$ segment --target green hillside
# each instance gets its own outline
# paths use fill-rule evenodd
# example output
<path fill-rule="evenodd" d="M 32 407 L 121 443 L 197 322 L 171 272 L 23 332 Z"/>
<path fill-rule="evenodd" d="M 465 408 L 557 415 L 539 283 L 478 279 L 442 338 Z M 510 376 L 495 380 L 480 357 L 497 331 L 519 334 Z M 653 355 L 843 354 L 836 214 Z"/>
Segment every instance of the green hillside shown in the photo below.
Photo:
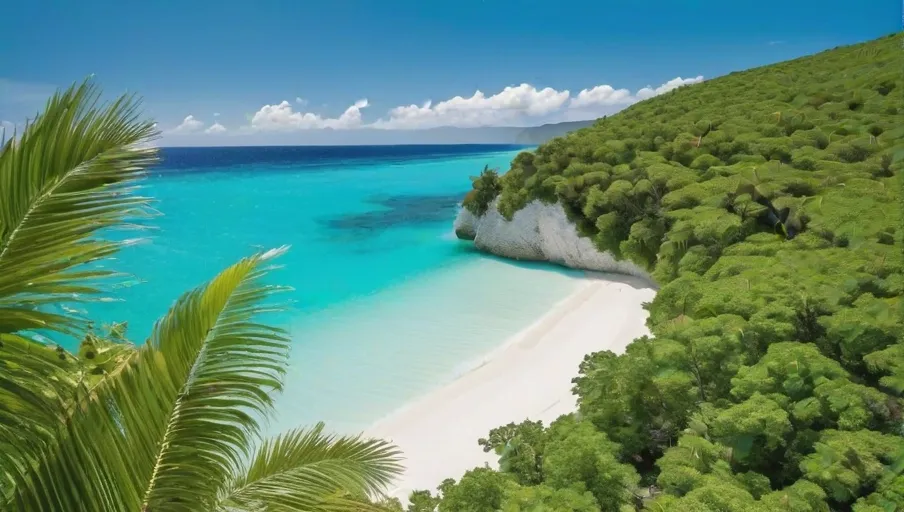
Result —
<path fill-rule="evenodd" d="M 591 237 L 597 247 L 648 268 L 661 288 L 649 308 L 652 337 L 635 340 L 621 356 L 606 352 L 587 355 L 574 382 L 581 410 L 547 427 L 528 422 L 496 429 L 483 444 L 501 454 L 503 473 L 478 469 L 442 486 L 441 511 L 494 510 L 819 511 L 881 512 L 904 509 L 904 427 L 900 395 L 904 390 L 904 262 L 902 258 L 902 180 L 904 132 L 904 37 L 895 36 L 726 76 L 666 93 L 517 157 L 506 175 L 477 180 L 464 205 L 478 212 L 500 191 L 499 208 L 507 218 L 533 199 L 561 204 L 584 236 Z M 420 492 L 419 504 L 433 499 Z"/>

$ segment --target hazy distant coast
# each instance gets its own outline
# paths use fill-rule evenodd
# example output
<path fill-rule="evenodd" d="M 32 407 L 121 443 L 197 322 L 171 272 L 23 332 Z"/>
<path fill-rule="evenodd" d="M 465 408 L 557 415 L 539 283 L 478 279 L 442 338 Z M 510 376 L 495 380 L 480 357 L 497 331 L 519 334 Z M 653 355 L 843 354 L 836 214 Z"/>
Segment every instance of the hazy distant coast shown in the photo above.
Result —
<path fill-rule="evenodd" d="M 595 121 L 574 121 L 527 127 L 483 127 L 467 128 L 445 127 L 417 130 L 396 130 L 362 129 L 353 131 L 326 129 L 306 131 L 302 132 L 246 134 L 240 137 L 221 137 L 216 144 L 223 146 L 253 146 L 306 145 L 343 146 L 370 145 L 453 144 L 501 144 L 538 145 L 553 138 L 592 124 Z M 209 138 L 202 135 L 186 135 L 176 139 L 167 139 L 167 146 L 204 146 L 210 144 Z"/>

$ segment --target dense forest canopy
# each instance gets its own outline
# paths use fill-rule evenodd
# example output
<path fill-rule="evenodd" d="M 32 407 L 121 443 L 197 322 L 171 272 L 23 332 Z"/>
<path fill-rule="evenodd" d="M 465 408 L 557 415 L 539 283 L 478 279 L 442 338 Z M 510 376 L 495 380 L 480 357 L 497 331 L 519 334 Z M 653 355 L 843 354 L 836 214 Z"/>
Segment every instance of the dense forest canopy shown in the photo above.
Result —
<path fill-rule="evenodd" d="M 904 509 L 904 427 L 900 397 L 904 389 L 904 263 L 902 259 L 902 169 L 904 165 L 904 38 L 899 34 L 782 63 L 736 73 L 672 91 L 519 155 L 502 177 L 486 169 L 463 204 L 476 215 L 495 205 L 507 219 L 532 200 L 561 204 L 580 232 L 601 249 L 646 268 L 662 288 L 648 308 L 651 336 L 634 340 L 622 356 L 606 351 L 586 356 L 573 383 L 580 410 L 547 426 L 529 420 L 497 428 L 480 445 L 499 454 L 501 470 L 477 469 L 441 484 L 438 493 L 415 492 L 410 510 L 475 511 L 655 510 L 660 511 L 888 511 Z"/>

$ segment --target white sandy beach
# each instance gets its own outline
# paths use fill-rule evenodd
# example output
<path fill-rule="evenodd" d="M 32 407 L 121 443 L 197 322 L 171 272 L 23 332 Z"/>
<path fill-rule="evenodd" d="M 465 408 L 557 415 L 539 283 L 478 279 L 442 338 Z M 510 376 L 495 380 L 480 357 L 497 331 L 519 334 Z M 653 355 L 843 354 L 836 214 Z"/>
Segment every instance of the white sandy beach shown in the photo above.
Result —
<path fill-rule="evenodd" d="M 487 463 L 496 466 L 496 454 L 483 452 L 477 441 L 495 427 L 523 419 L 543 420 L 545 424 L 575 409 L 575 398 L 571 393 L 571 383 L 585 354 L 606 349 L 619 353 L 634 339 L 648 333 L 644 323 L 648 314 L 640 305 L 653 299 L 655 293 L 642 279 L 608 274 L 590 274 L 574 293 L 553 307 L 549 312 L 484 358 L 483 364 L 449 384 L 423 396 L 373 425 L 364 434 L 391 440 L 404 452 L 406 472 L 389 494 L 404 500 L 412 489 L 434 489 L 446 477 L 458 478 L 467 470 Z"/>

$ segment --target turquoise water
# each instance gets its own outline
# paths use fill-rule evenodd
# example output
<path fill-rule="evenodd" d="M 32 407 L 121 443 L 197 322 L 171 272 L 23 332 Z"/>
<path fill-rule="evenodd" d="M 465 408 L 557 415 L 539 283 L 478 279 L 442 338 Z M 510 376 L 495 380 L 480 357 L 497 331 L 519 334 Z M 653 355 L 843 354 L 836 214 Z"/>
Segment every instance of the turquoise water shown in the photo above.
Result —
<path fill-rule="evenodd" d="M 536 266 L 515 265 L 476 253 L 470 244 L 456 240 L 451 230 L 457 202 L 469 188 L 468 178 L 487 165 L 505 170 L 518 149 L 469 147 L 440 153 L 421 149 L 371 157 L 348 158 L 345 153 L 316 157 L 306 154 L 276 158 L 272 154 L 244 155 L 242 162 L 219 154 L 174 153 L 173 160 L 148 180 L 145 193 L 154 197 L 162 215 L 152 223 L 157 227 L 150 242 L 123 251 L 113 266 L 138 278 L 133 285 L 116 290 L 121 301 L 91 312 L 105 321 L 128 321 L 130 338 L 143 341 L 154 323 L 181 293 L 209 279 L 231 263 L 258 250 L 290 244 L 271 280 L 295 288 L 289 295 L 294 307 L 270 320 L 289 330 L 293 339 L 291 367 L 285 391 L 278 401 L 277 429 L 324 420 L 335 430 L 358 431 L 415 397 L 456 377 L 476 359 L 528 324 L 575 288 L 574 274 Z"/>

